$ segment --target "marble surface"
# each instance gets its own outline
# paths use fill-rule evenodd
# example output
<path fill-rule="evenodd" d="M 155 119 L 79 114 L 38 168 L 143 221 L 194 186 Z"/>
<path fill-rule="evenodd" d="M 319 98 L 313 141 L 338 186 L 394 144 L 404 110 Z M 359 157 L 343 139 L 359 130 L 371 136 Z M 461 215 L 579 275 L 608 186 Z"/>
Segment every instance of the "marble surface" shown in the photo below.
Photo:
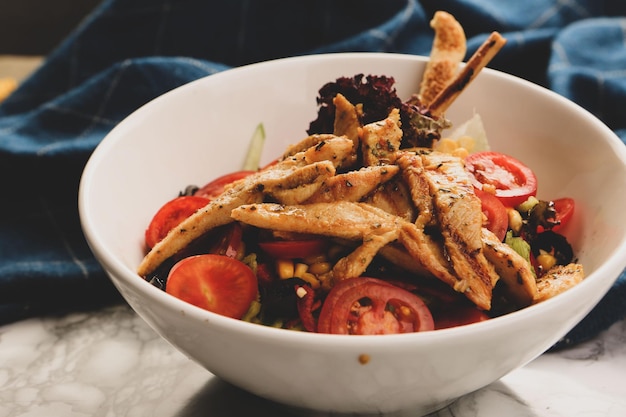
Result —
<path fill-rule="evenodd" d="M 0 327 L 0 416 L 41 417 L 123 416 L 184 417 L 204 416 L 227 417 L 254 415 L 258 417 L 271 416 L 294 416 L 294 411 L 254 396 L 225 383 L 182 355 L 157 335 L 127 306 L 118 306 L 95 312 L 75 314 L 57 318 L 32 319 Z M 544 354 L 523 368 L 476 392 L 463 397 L 430 417 L 596 417 L 626 417 L 626 320 L 616 324 L 594 340 L 561 352 Z"/>

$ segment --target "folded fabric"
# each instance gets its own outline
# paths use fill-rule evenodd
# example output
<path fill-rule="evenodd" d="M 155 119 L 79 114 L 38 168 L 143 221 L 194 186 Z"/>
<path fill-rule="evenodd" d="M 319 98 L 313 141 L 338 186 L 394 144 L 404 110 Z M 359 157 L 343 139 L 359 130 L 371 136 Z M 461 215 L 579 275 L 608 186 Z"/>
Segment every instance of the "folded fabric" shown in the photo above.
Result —
<path fill-rule="evenodd" d="M 121 120 L 144 103 L 178 86 L 232 67 L 281 57 L 321 53 L 357 51 L 393 52 L 429 55 L 433 34 L 428 22 L 436 10 L 448 10 L 464 25 L 470 55 L 493 29 L 501 32 L 509 41 L 490 66 L 541 84 L 588 108 L 626 140 L 626 119 L 619 114 L 626 106 L 626 52 L 624 34 L 626 5 L 622 0 L 561 2 L 546 0 L 528 0 L 521 2 L 490 0 L 310 0 L 306 1 L 272 0 L 252 2 L 244 0 L 106 0 L 46 58 L 45 63 L 0 106 L 0 179 L 5 194 L 0 210 L 0 325 L 28 317 L 90 309 L 122 301 L 91 254 L 82 234 L 77 211 L 77 187 L 84 164 L 97 144 Z M 594 311 L 557 346 L 566 346 L 586 339 L 626 316 L 626 276 L 622 276 Z"/>

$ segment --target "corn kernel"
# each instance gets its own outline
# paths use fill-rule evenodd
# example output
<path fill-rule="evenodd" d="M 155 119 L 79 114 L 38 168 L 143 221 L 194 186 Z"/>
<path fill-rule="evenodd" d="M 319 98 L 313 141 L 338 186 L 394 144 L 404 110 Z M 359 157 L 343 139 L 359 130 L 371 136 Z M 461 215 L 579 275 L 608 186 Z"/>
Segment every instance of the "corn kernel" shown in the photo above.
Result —
<path fill-rule="evenodd" d="M 508 225 L 511 230 L 513 230 L 513 232 L 517 234 L 521 230 L 523 223 L 521 215 L 516 209 L 512 208 L 507 208 L 508 221 Z"/>
<path fill-rule="evenodd" d="M 326 273 L 330 271 L 332 267 L 330 263 L 328 262 L 316 262 L 318 263 L 311 264 L 308 269 L 308 273 L 309 272 L 313 274 L 318 275 Z"/>
<path fill-rule="evenodd" d="M 305 281 L 310 284 L 313 289 L 318 289 L 321 285 L 320 281 L 316 278 L 316 276 L 308 272 L 303 274 L 301 274 L 303 275 L 298 277 L 302 279 Z"/>
<path fill-rule="evenodd" d="M 407 319 L 411 317 L 412 316 L 411 309 L 410 310 L 407 306 L 401 305 L 403 306 L 400 306 L 397 312 L 399 316 L 400 316 L 405 319 Z"/>
<path fill-rule="evenodd" d="M 291 260 L 285 259 L 280 259 L 276 261 L 276 267 L 277 273 L 280 279 L 286 279 L 294 277 L 295 267 L 294 269 L 294 264 Z"/>
<path fill-rule="evenodd" d="M 551 254 L 547 252 L 543 251 L 541 251 L 539 255 L 536 258 L 537 263 L 539 264 L 544 271 L 546 271 L 556 265 L 556 258 Z"/>
<path fill-rule="evenodd" d="M 482 186 L 482 190 L 491 194 L 494 194 L 494 196 L 496 192 L 496 188 L 495 185 L 491 184 L 483 184 Z"/>
<path fill-rule="evenodd" d="M 471 137 L 467 135 L 464 135 L 458 138 L 458 145 L 463 148 L 467 149 L 468 152 L 472 152 L 474 148 L 475 144 L 475 140 Z"/>
<path fill-rule="evenodd" d="M 302 274 L 306 273 L 309 267 L 307 264 L 303 263 L 296 263 L 295 266 L 294 271 L 294 275 L 292 275 L 296 277 L 300 277 L 303 275 Z"/>
<path fill-rule="evenodd" d="M 466 158 L 469 154 L 469 152 L 466 148 L 462 147 L 459 147 L 455 149 L 450 153 L 454 156 L 462 159 Z"/>
<path fill-rule="evenodd" d="M 455 140 L 448 138 L 441 138 L 436 145 L 436 150 L 446 153 L 452 153 L 458 146 L 457 142 Z"/>

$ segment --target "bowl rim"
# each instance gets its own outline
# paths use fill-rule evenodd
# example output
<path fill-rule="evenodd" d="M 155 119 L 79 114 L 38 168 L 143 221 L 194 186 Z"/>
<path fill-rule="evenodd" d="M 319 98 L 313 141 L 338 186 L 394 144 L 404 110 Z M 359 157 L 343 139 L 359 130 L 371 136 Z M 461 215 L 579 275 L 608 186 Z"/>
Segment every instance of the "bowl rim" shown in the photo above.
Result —
<path fill-rule="evenodd" d="M 244 65 L 205 76 L 164 93 L 136 109 L 110 131 L 96 147 L 86 164 L 80 179 L 78 200 L 79 214 L 83 232 L 92 251 L 107 272 L 116 276 L 139 292 L 145 293 L 162 305 L 193 320 L 248 333 L 257 338 L 267 338 L 279 340 L 283 343 L 325 343 L 331 341 L 333 346 L 352 348 L 366 343 L 370 347 L 387 345 L 391 339 L 396 344 L 406 344 L 427 343 L 467 335 L 475 336 L 511 325 L 530 316 L 538 316 L 550 309 L 552 305 L 586 290 L 587 286 L 618 269 L 623 270 L 626 266 L 626 257 L 622 260 L 619 254 L 626 253 L 626 236 L 622 238 L 613 255 L 575 287 L 558 296 L 511 313 L 482 322 L 435 331 L 389 335 L 368 335 L 352 336 L 303 332 L 275 328 L 230 318 L 202 309 L 171 296 L 138 276 L 107 248 L 102 245 L 90 216 L 90 197 L 92 193 L 89 185 L 101 161 L 123 136 L 118 134 L 129 123 L 163 101 L 168 100 L 171 95 L 184 94 L 200 83 L 217 82 L 223 77 L 230 77 L 235 73 L 252 71 L 256 68 L 295 62 L 354 59 L 379 60 L 395 59 L 403 61 L 427 62 L 428 56 L 397 53 L 375 52 L 348 52 L 309 55 L 281 58 Z M 490 68 L 481 70 L 493 77 L 499 77 L 537 91 L 588 118 L 607 136 L 607 143 L 626 166 L 626 147 L 616 134 L 594 115 L 579 105 L 547 88 L 507 73 Z M 608 280 L 605 284 L 607 291 L 620 274 Z"/>

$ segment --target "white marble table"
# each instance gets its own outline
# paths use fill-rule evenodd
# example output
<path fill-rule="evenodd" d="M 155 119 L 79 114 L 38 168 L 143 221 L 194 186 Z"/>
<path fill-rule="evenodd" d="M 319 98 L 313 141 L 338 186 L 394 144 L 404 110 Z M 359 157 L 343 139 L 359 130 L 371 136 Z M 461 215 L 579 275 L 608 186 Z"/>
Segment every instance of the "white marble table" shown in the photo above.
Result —
<path fill-rule="evenodd" d="M 32 319 L 0 327 L 0 417 L 62 417 L 103 416 L 189 417 L 292 416 L 291 411 L 226 384 L 183 356 L 157 335 L 126 306 L 118 306 L 93 313 L 75 314 L 55 319 Z M 431 417 L 626 417 L 626 320 L 615 325 L 595 340 L 562 352 L 545 354 L 529 364 L 485 388 L 464 397 Z"/>

